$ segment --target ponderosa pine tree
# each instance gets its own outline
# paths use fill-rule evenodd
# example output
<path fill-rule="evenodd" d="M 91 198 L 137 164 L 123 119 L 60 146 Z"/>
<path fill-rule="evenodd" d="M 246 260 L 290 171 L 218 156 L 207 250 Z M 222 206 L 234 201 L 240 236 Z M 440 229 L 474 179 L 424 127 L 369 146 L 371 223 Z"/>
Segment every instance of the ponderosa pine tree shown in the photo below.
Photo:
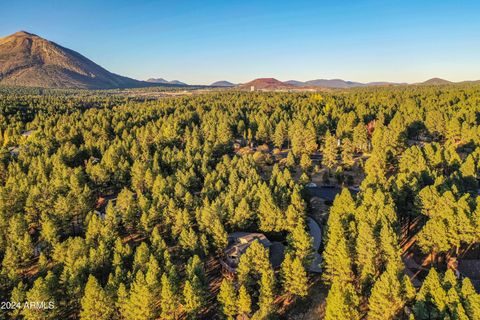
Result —
<path fill-rule="evenodd" d="M 223 313 L 228 319 L 233 319 L 237 312 L 237 298 L 234 287 L 232 281 L 227 279 L 223 279 L 221 284 L 219 294 L 218 292 L 217 298 L 222 307 Z"/>
<path fill-rule="evenodd" d="M 161 315 L 161 319 L 175 319 L 176 315 L 177 304 L 178 298 L 176 290 L 175 282 L 171 275 L 168 275 L 164 273 L 161 278 L 161 293 L 160 297 Z"/>
<path fill-rule="evenodd" d="M 203 297 L 204 293 L 198 277 L 194 274 L 193 281 L 186 280 L 183 290 L 183 307 L 186 313 L 193 319 L 195 319 L 203 305 Z"/>
<path fill-rule="evenodd" d="M 324 264 L 324 279 L 331 281 L 337 277 L 342 281 L 351 281 L 353 276 L 352 266 L 351 251 L 353 246 L 347 238 L 347 230 L 355 212 L 355 204 L 349 190 L 345 188 L 335 199 L 330 211 L 327 225 L 326 236 L 326 242 L 323 254 Z"/>
<path fill-rule="evenodd" d="M 306 206 L 304 201 L 301 196 L 299 188 L 295 187 L 292 192 L 290 200 L 290 205 L 288 206 L 285 214 L 286 218 L 287 230 L 293 231 L 298 224 L 304 219 Z"/>
<path fill-rule="evenodd" d="M 338 145 L 337 138 L 328 131 L 327 132 L 326 136 L 325 134 L 324 143 L 322 149 L 322 165 L 331 170 L 337 165 Z"/>
<path fill-rule="evenodd" d="M 343 166 L 347 169 L 352 167 L 355 162 L 354 159 L 354 146 L 351 140 L 347 138 L 346 138 L 342 140 L 341 151 L 342 166 Z"/>
<path fill-rule="evenodd" d="M 325 320 L 344 320 L 346 319 L 357 320 L 361 318 L 360 313 L 358 309 L 359 303 L 359 298 L 352 284 L 342 282 L 336 279 L 333 282 L 328 294 L 326 301 Z"/>
<path fill-rule="evenodd" d="M 461 298 L 457 292 L 456 288 L 452 287 L 447 292 L 447 304 L 448 314 L 450 314 L 453 319 L 463 319 L 468 320 L 468 318 L 465 310 L 462 304 Z"/>
<path fill-rule="evenodd" d="M 154 302 L 156 298 L 153 292 L 149 289 L 142 271 L 138 271 L 136 274 L 135 279 L 131 286 L 128 296 L 128 298 L 121 307 L 123 311 L 122 312 L 123 317 L 129 319 L 148 320 L 155 319 L 158 314 Z M 118 295 L 124 299 L 125 292 L 121 291 Z"/>
<path fill-rule="evenodd" d="M 447 302 L 447 294 L 441 284 L 439 276 L 435 268 L 431 268 L 420 289 L 417 295 L 415 304 L 413 309 L 416 317 L 423 318 L 443 318 L 445 314 Z"/>
<path fill-rule="evenodd" d="M 273 140 L 275 146 L 281 149 L 287 136 L 287 129 L 284 121 L 280 121 L 275 128 Z"/>
<path fill-rule="evenodd" d="M 289 243 L 291 244 L 295 252 L 295 255 L 304 261 L 309 257 L 313 249 L 312 245 L 313 239 L 306 230 L 306 225 L 302 218 L 297 224 L 292 231 L 288 236 Z"/>
<path fill-rule="evenodd" d="M 17 285 L 12 291 L 11 298 L 10 296 L 10 301 L 13 302 L 23 304 L 25 301 L 26 297 L 27 287 L 23 282 L 24 281 L 20 281 Z M 9 315 L 12 319 L 17 319 L 21 317 L 22 309 L 18 308 L 12 308 L 14 309 L 10 310 Z"/>
<path fill-rule="evenodd" d="M 252 301 L 250 296 L 245 286 L 241 284 L 238 294 L 238 311 L 239 315 L 247 319 L 248 319 L 249 316 L 252 310 Z"/>
<path fill-rule="evenodd" d="M 48 306 L 45 308 L 23 308 L 22 311 L 25 320 L 52 320 L 57 319 L 60 311 L 55 293 L 55 289 L 58 284 L 58 280 L 52 272 L 48 272 L 45 278 L 39 277 L 34 283 L 32 288 L 27 292 L 25 301 L 38 302 L 45 302 Z"/>
<path fill-rule="evenodd" d="M 300 166 L 304 172 L 308 172 L 312 165 L 312 161 L 309 155 L 303 152 L 300 158 Z"/>
<path fill-rule="evenodd" d="M 475 290 L 470 279 L 467 276 L 462 282 L 461 293 L 460 293 L 464 306 L 465 310 L 467 314 L 470 319 L 480 319 L 480 295 Z"/>
<path fill-rule="evenodd" d="M 365 152 L 368 151 L 368 139 L 367 130 L 366 126 L 362 123 L 360 123 L 354 128 L 353 135 L 353 139 L 352 143 L 356 150 L 361 152 Z"/>
<path fill-rule="evenodd" d="M 363 285 L 369 285 L 377 275 L 378 271 L 379 253 L 377 246 L 377 241 L 374 235 L 373 229 L 371 225 L 367 221 L 360 220 L 358 224 L 358 234 L 356 244 L 356 264 L 359 269 L 359 279 Z"/>
<path fill-rule="evenodd" d="M 282 276 L 282 280 L 283 290 L 289 294 L 294 296 L 298 296 L 303 297 L 307 295 L 308 291 L 308 279 L 307 274 L 303 265 L 299 257 L 293 257 L 288 253 L 287 253 L 283 262 L 281 272 Z"/>
<path fill-rule="evenodd" d="M 403 295 L 402 284 L 397 264 L 394 262 L 388 265 L 386 269 L 374 284 L 368 302 L 368 319 L 377 320 L 386 320 L 395 319 L 404 306 L 406 300 Z"/>
<path fill-rule="evenodd" d="M 259 297 L 258 305 L 259 309 L 256 314 L 258 316 L 261 318 L 266 318 L 274 311 L 274 307 L 273 303 L 275 299 L 275 276 L 273 271 L 274 270 L 270 269 L 262 272 L 259 284 L 260 284 Z"/>
<path fill-rule="evenodd" d="M 85 320 L 108 320 L 112 319 L 114 312 L 113 301 L 104 290 L 98 282 L 94 276 L 90 275 L 87 282 L 85 289 L 84 295 L 81 301 L 81 306 L 80 319 Z"/>

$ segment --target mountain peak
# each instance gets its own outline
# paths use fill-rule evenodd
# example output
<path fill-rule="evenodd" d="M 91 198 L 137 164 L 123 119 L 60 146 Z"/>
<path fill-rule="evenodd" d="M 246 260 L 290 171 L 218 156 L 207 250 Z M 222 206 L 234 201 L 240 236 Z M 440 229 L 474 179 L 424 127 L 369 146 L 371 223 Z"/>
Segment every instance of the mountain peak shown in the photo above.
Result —
<path fill-rule="evenodd" d="M 36 34 L 30 33 L 26 31 L 22 30 L 19 31 L 11 35 L 12 36 L 34 36 L 39 37 Z"/>
<path fill-rule="evenodd" d="M 145 83 L 111 73 L 80 54 L 36 35 L 25 31 L 20 31 L 0 39 L 0 84 L 6 85 L 36 87 L 61 88 L 102 89 L 112 88 L 145 86 Z"/>
<path fill-rule="evenodd" d="M 220 80 L 222 81 L 217 81 L 211 84 L 211 86 L 226 87 L 231 87 L 235 86 L 235 84 L 231 82 L 224 80 Z"/>
<path fill-rule="evenodd" d="M 430 85 L 435 85 L 450 84 L 451 82 L 447 80 L 436 77 L 435 77 L 421 83 L 421 84 Z"/>
<path fill-rule="evenodd" d="M 150 78 L 147 80 L 146 81 L 150 83 L 161 84 L 179 85 L 186 86 L 187 84 L 178 80 L 175 80 L 169 81 L 163 78 Z"/>
<path fill-rule="evenodd" d="M 281 89 L 290 89 L 295 88 L 293 85 L 286 83 L 280 81 L 274 78 L 258 78 L 254 80 L 244 84 L 240 87 L 246 88 L 250 88 L 253 87 L 256 89 L 274 90 Z"/>

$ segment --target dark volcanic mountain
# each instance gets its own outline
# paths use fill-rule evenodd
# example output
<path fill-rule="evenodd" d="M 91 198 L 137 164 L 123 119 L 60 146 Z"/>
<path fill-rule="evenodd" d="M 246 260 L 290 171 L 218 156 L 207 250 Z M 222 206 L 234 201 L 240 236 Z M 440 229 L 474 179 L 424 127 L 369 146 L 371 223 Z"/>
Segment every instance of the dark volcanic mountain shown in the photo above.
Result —
<path fill-rule="evenodd" d="M 121 76 L 110 72 L 78 53 L 35 35 L 21 31 L 0 39 L 0 85 L 25 86 L 33 87 L 60 88 L 101 89 L 136 87 L 148 86 L 148 83 Z"/>
<path fill-rule="evenodd" d="M 187 84 L 183 82 L 176 80 L 169 81 L 162 78 L 150 78 L 146 81 L 150 83 L 160 84 L 164 84 L 179 85 L 185 86 L 189 84 Z"/>
<path fill-rule="evenodd" d="M 272 78 L 259 78 L 244 84 L 239 87 L 243 88 L 247 88 L 249 89 L 252 87 L 257 90 L 258 89 L 268 90 L 289 89 L 295 89 L 296 87 L 290 84 L 282 82 L 276 79 Z"/>
<path fill-rule="evenodd" d="M 301 81 L 293 80 L 287 80 L 289 81 L 285 81 L 284 83 L 295 86 L 302 87 L 300 86 L 305 86 L 305 83 Z"/>
<path fill-rule="evenodd" d="M 149 78 L 149 79 L 145 81 L 152 83 L 164 84 L 168 84 L 170 82 L 162 78 Z"/>
<path fill-rule="evenodd" d="M 171 84 L 178 85 L 187 85 L 187 84 L 178 80 L 173 80 L 168 82 Z"/>
<path fill-rule="evenodd" d="M 418 84 L 427 85 L 441 85 L 449 84 L 453 83 L 449 81 L 444 79 L 438 78 L 433 78 Z"/>
<path fill-rule="evenodd" d="M 225 87 L 231 87 L 235 86 L 235 84 L 228 81 L 218 81 L 213 83 L 209 86 Z"/>

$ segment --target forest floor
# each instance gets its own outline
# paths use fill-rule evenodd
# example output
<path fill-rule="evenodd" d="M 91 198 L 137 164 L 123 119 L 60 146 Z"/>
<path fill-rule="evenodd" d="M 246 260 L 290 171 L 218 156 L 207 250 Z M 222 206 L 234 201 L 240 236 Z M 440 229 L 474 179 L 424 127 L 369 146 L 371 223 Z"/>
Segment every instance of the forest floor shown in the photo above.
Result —
<path fill-rule="evenodd" d="M 296 301 L 296 303 L 292 305 L 291 309 L 287 309 L 287 313 L 282 319 L 297 320 L 315 320 L 324 318 L 325 307 L 325 303 L 326 297 L 328 293 L 328 286 L 323 283 L 320 275 L 316 275 L 311 281 L 310 286 L 309 293 L 307 297 L 301 300 Z"/>

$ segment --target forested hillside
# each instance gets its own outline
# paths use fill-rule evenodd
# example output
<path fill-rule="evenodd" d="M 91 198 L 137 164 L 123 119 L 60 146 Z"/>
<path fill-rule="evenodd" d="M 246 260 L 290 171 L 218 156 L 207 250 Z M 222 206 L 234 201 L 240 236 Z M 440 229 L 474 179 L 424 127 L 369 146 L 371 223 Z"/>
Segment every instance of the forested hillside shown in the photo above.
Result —
<path fill-rule="evenodd" d="M 480 319 L 480 296 L 475 289 L 476 279 L 461 272 L 462 259 L 480 259 L 480 202 L 478 195 L 480 147 L 480 85 L 362 88 L 326 93 L 215 92 L 183 97 L 145 100 L 98 93 L 0 89 L 0 216 L 1 300 L 15 303 L 0 310 L 1 318 L 36 319 L 242 319 L 293 318 L 307 305 L 319 306 L 319 316 L 330 319 Z M 228 234 L 238 231 L 260 232 L 286 246 L 285 258 L 279 270 L 271 266 L 266 248 L 255 241 L 241 258 L 236 276 L 223 275 L 219 260 L 228 244 Z M 315 212 L 305 186 L 320 175 L 323 183 L 344 188 L 330 206 Z M 312 259 L 312 243 L 306 218 L 323 214 L 323 240 L 319 253 L 323 256 L 322 275 L 307 272 Z M 25 307 L 24 302 L 52 302 L 52 308 Z M 318 291 L 324 290 L 326 299 L 315 298 Z M 359 192 L 352 192 L 358 181 Z"/>

